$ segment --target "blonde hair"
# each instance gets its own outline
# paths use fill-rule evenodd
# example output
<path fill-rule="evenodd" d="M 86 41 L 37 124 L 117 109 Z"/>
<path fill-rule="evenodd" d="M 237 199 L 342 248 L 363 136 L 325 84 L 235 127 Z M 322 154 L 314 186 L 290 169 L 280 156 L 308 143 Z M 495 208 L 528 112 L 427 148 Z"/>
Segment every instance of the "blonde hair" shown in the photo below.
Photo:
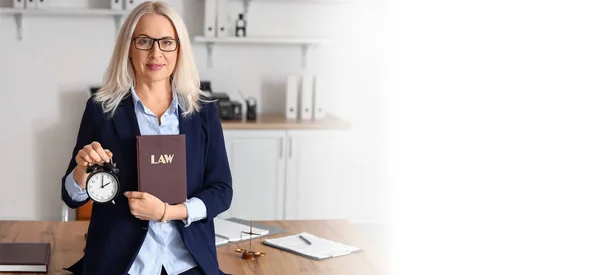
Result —
<path fill-rule="evenodd" d="M 95 101 L 100 103 L 104 112 L 112 117 L 120 103 L 129 92 L 135 78 L 133 66 L 129 59 L 129 49 L 134 31 L 140 19 L 146 14 L 153 13 L 165 16 L 173 23 L 179 40 L 179 52 L 175 68 L 171 77 L 178 96 L 179 105 L 183 111 L 181 115 L 186 116 L 200 110 L 201 96 L 207 96 L 200 89 L 200 78 L 194 61 L 188 30 L 180 16 L 170 7 L 164 3 L 157 1 L 147 1 L 140 4 L 131 11 L 121 27 L 109 65 L 104 76 L 103 85 L 95 95 Z"/>

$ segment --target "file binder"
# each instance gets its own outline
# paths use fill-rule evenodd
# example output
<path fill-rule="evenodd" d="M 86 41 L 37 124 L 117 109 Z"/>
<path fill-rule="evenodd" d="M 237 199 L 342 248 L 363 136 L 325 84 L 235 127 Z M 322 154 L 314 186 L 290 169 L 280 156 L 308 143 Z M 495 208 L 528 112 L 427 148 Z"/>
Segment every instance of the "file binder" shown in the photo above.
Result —
<path fill-rule="evenodd" d="M 286 113 L 286 119 L 290 120 L 294 120 L 298 119 L 298 77 L 293 75 L 287 77 L 286 96 L 286 107 L 285 105 Z"/>
<path fill-rule="evenodd" d="M 125 2 L 124 9 L 127 10 L 132 10 L 138 5 L 140 0 L 124 0 Z"/>
<path fill-rule="evenodd" d="M 301 120 L 311 120 L 313 117 L 313 75 L 303 75 L 302 80 L 301 93 L 300 116 Z"/>
<path fill-rule="evenodd" d="M 43 9 L 50 8 L 50 1 L 52 0 L 36 0 L 37 2 L 37 8 L 39 9 Z"/>
<path fill-rule="evenodd" d="M 28 9 L 37 9 L 37 0 L 26 0 L 25 4 L 25 8 Z"/>
<path fill-rule="evenodd" d="M 217 36 L 222 37 L 228 37 L 229 35 L 228 20 L 229 22 L 228 13 L 228 1 L 230 0 L 215 0 L 219 2 L 217 2 Z"/>
<path fill-rule="evenodd" d="M 322 88 L 320 81 L 315 76 L 313 86 L 313 116 L 315 120 L 320 120 L 324 118 L 325 116 L 324 103 L 324 91 Z"/>
<path fill-rule="evenodd" d="M 203 35 L 206 37 L 215 37 L 217 32 L 216 28 L 217 24 L 217 20 L 216 16 L 217 12 L 217 1 L 219 0 L 205 0 L 204 13 L 204 30 Z"/>
<path fill-rule="evenodd" d="M 13 8 L 16 8 L 21 9 L 25 8 L 25 1 L 27 0 L 13 0 Z"/>
<path fill-rule="evenodd" d="M 124 9 L 124 5 L 123 0 L 109 0 L 110 2 L 110 8 L 113 10 L 122 10 Z"/>

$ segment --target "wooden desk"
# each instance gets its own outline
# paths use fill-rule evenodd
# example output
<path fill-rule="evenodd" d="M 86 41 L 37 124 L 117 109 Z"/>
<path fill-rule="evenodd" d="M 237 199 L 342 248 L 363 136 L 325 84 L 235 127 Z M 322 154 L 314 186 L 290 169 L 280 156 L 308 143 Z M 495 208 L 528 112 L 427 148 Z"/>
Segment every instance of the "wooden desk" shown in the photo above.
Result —
<path fill-rule="evenodd" d="M 254 274 L 258 275 L 331 274 L 387 274 L 384 270 L 387 266 L 387 261 L 384 254 L 375 250 L 371 244 L 346 221 L 340 220 L 328 220 L 326 221 L 261 221 L 259 222 L 285 228 L 288 232 L 272 236 L 275 237 L 298 233 L 305 231 L 326 238 L 362 248 L 363 252 L 321 261 L 315 261 L 260 244 L 254 239 L 253 244 L 253 250 L 265 252 L 266 256 L 255 261 L 242 260 L 240 254 L 235 252 L 236 248 L 247 248 L 247 241 L 218 247 L 218 258 L 221 269 L 227 273 L 237 275 Z M 84 234 L 87 230 L 88 221 L 72 221 L 68 222 L 50 221 L 0 221 L 0 242 L 50 242 L 52 246 L 51 262 L 48 274 L 72 274 L 62 269 L 75 262 L 82 256 L 85 243 Z M 25 275 L 30 275 L 36 273 L 19 273 Z"/>

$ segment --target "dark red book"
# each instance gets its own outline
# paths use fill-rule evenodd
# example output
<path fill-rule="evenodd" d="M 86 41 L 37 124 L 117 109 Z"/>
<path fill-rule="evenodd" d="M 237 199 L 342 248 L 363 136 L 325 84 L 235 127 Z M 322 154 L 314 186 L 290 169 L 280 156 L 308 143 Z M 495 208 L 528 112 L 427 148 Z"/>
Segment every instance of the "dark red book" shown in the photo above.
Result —
<path fill-rule="evenodd" d="M 0 243 L 0 272 L 39 272 L 44 273 L 48 271 L 48 268 L 50 259 L 51 247 L 50 243 L 18 243 Z"/>
<path fill-rule="evenodd" d="M 138 172 L 138 190 L 149 193 L 170 204 L 177 204 L 185 202 L 187 198 L 186 156 L 186 144 L 185 135 L 148 135 L 136 136 Z"/>

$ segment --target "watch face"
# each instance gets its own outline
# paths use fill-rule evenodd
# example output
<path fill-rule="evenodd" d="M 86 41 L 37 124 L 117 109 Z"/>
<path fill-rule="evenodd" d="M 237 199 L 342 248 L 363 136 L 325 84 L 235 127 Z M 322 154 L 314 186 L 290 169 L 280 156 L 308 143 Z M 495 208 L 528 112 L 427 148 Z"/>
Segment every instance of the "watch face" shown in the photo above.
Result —
<path fill-rule="evenodd" d="M 114 175 L 106 172 L 99 172 L 91 175 L 87 182 L 87 192 L 89 196 L 93 201 L 102 203 L 112 201 L 116 197 L 118 190 L 118 182 Z"/>

